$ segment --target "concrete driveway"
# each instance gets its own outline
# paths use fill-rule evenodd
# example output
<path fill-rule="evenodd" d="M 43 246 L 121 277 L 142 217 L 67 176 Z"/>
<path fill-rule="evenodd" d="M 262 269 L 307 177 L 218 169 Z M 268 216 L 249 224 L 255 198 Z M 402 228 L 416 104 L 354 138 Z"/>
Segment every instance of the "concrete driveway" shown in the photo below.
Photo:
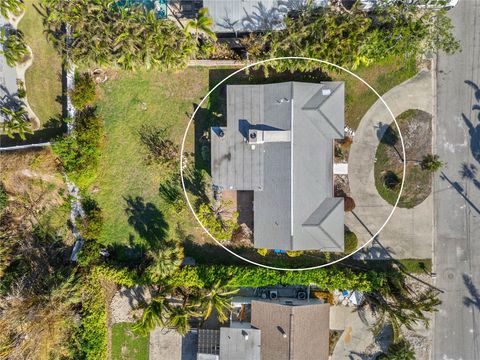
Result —
<path fill-rule="evenodd" d="M 394 208 L 379 196 L 375 186 L 374 173 L 374 165 L 376 149 L 386 129 L 393 121 L 390 113 L 379 99 L 367 112 L 361 121 L 354 138 L 349 157 L 349 181 L 352 196 L 356 203 L 356 209 L 351 213 L 346 213 L 345 222 L 348 227 L 357 234 L 360 244 L 364 244 L 378 231 Z M 356 257 L 375 259 L 387 259 L 389 254 L 398 259 L 407 258 L 430 258 L 432 254 L 433 228 L 433 201 L 431 195 L 427 199 L 413 209 L 396 209 L 394 214 L 386 226 L 377 237 L 378 242 L 370 244 L 368 252 L 362 252 Z M 432 76 L 430 71 L 422 70 L 419 74 L 390 90 L 383 97 L 395 117 L 409 109 L 417 109 L 432 113 L 433 109 Z"/>

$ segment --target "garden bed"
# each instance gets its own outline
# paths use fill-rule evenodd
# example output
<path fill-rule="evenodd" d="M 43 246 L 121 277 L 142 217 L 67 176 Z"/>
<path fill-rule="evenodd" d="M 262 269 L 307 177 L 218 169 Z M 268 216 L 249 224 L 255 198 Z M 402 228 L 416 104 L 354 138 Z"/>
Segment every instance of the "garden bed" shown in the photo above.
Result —
<path fill-rule="evenodd" d="M 431 153 L 432 141 L 431 133 L 432 129 L 432 115 L 419 110 L 409 110 L 398 116 L 397 120 L 405 145 L 406 159 L 403 159 L 402 146 L 396 126 L 392 124 L 386 128 L 376 153 L 376 161 L 374 167 L 375 182 L 377 190 L 384 200 L 394 206 L 400 190 L 404 163 L 406 160 L 406 170 L 403 193 L 397 206 L 404 208 L 412 208 L 423 202 L 431 194 L 432 182 L 431 172 L 422 169 L 421 162 L 424 156 Z"/>

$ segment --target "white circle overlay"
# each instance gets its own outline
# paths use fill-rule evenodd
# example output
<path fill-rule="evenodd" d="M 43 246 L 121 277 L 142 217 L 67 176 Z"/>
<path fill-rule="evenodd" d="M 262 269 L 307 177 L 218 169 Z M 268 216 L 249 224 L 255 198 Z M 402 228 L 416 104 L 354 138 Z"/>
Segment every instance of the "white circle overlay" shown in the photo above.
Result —
<path fill-rule="evenodd" d="M 371 243 L 375 238 L 383 229 L 394 214 L 403 191 L 406 169 L 406 161 L 403 162 L 403 171 L 401 184 L 399 193 L 393 208 L 384 223 L 372 237 L 364 244 L 351 253 L 339 259 L 323 264 L 316 266 L 301 268 L 283 268 L 262 264 L 246 258 L 236 253 L 224 245 L 214 237 L 199 219 L 190 201 L 186 190 L 183 167 L 184 163 L 184 159 L 183 155 L 188 132 L 198 110 L 209 96 L 222 84 L 227 80 L 239 73 L 244 71 L 252 67 L 270 62 L 281 60 L 295 60 L 310 61 L 331 66 L 347 73 L 363 83 L 372 91 L 385 106 L 392 118 L 397 128 L 401 142 L 403 159 L 406 159 L 405 148 L 404 141 L 398 124 L 393 113 L 381 95 L 370 85 L 360 77 L 351 71 L 339 65 L 323 60 L 313 58 L 297 56 L 290 56 L 286 57 L 280 57 L 263 60 L 250 64 L 235 71 L 227 76 L 210 90 L 200 102 L 195 109 L 188 123 L 181 143 L 180 162 L 180 173 L 183 192 L 188 205 L 196 220 L 202 228 L 209 236 L 213 240 L 226 251 L 235 256 L 250 264 L 269 269 L 281 271 L 303 271 L 317 269 L 329 266 L 342 261 L 353 255 Z"/>

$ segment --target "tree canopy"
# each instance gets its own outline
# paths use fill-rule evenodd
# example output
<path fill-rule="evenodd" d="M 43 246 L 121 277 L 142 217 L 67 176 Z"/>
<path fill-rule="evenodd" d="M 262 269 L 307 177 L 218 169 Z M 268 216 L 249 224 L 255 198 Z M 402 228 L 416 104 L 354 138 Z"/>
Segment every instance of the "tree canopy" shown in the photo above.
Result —
<path fill-rule="evenodd" d="M 371 12 L 366 12 L 354 6 L 350 11 L 342 7 L 331 6 L 318 8 L 310 7 L 285 20 L 286 29 L 279 31 L 272 31 L 253 39 L 249 38 L 248 51 L 250 56 L 256 59 L 260 59 L 289 56 L 300 56 L 325 60 L 349 68 L 354 69 L 361 65 L 368 65 L 394 55 L 417 55 L 440 50 L 450 53 L 459 50 L 459 42 L 453 37 L 451 22 L 443 9 L 418 8 L 414 5 L 394 3 L 376 7 Z M 299 70 L 304 71 L 318 67 L 318 63 L 300 62 L 293 60 L 276 63 L 277 70 Z"/>
<path fill-rule="evenodd" d="M 157 19 L 154 11 L 145 12 L 144 8 L 135 6 L 129 7 L 118 6 L 114 1 L 94 0 L 73 0 L 69 1 L 57 0 L 45 0 L 44 10 L 44 20 L 49 38 L 60 53 L 68 56 L 73 63 L 85 65 L 116 66 L 130 70 L 140 67 L 168 69 L 174 69 L 183 67 L 196 51 L 195 39 L 189 36 L 171 21 L 166 19 Z M 69 31 L 64 30 L 67 23 Z"/>

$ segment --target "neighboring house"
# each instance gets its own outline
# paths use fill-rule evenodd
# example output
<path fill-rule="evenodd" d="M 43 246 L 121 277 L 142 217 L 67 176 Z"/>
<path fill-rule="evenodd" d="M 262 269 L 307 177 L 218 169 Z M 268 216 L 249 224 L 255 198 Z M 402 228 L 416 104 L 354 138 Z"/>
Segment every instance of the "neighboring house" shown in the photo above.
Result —
<path fill-rule="evenodd" d="M 303 7 L 306 1 L 258 0 L 241 0 L 237 1 L 221 0 L 203 0 L 203 6 L 208 8 L 210 16 L 214 22 L 213 30 L 218 33 L 238 33 L 255 32 L 271 30 L 279 30 L 284 28 L 284 24 L 283 19 L 294 6 Z"/>
<path fill-rule="evenodd" d="M 343 198 L 334 197 L 333 171 L 334 139 L 341 139 L 344 135 L 344 82 L 303 83 L 298 81 L 262 85 L 227 85 L 227 126 L 211 128 L 211 167 L 213 184 L 221 190 L 253 191 L 254 248 L 290 250 L 317 250 L 340 252 L 344 250 L 344 215 Z"/>
<path fill-rule="evenodd" d="M 305 303 L 301 305 L 291 305 L 289 301 L 252 300 L 250 322 L 232 323 L 230 328 L 223 327 L 219 330 L 199 330 L 197 360 L 327 360 L 329 356 L 329 339 L 330 305 L 326 303 Z"/>
<path fill-rule="evenodd" d="M 285 28 L 284 19 L 289 12 L 304 9 L 309 2 L 314 6 L 323 6 L 328 2 L 325 0 L 224 0 L 173 0 L 168 2 L 180 9 L 179 14 L 185 17 L 195 17 L 198 10 L 203 7 L 207 8 L 210 16 L 214 23 L 212 30 L 218 34 L 228 36 L 233 34 L 237 35 L 241 33 L 258 32 L 272 30 L 279 30 Z"/>

